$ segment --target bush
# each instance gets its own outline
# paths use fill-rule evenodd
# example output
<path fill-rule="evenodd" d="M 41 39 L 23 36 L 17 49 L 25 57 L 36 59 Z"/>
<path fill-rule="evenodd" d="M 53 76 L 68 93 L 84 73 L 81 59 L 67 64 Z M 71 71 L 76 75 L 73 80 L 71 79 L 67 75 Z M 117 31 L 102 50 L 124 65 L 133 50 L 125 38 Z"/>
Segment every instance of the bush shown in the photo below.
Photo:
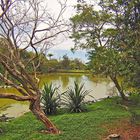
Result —
<path fill-rule="evenodd" d="M 133 109 L 130 110 L 129 108 L 129 111 L 131 115 L 130 120 L 131 124 L 140 124 L 140 113 L 136 110 L 131 110 Z"/>
<path fill-rule="evenodd" d="M 136 93 L 132 93 L 129 98 L 130 98 L 131 103 L 134 105 L 140 106 L 140 94 Z"/>
<path fill-rule="evenodd" d="M 44 87 L 42 91 L 41 104 L 42 102 L 45 114 L 51 114 L 49 115 L 56 114 L 57 110 L 60 106 L 60 99 L 61 101 L 60 97 L 60 93 L 59 95 L 58 92 L 59 88 L 58 87 L 54 87 L 52 83 L 50 85 L 48 84 L 44 84 Z"/>
<path fill-rule="evenodd" d="M 63 102 L 65 106 L 66 104 L 66 106 L 69 110 L 71 112 L 77 112 L 75 113 L 86 111 L 85 102 L 85 98 L 87 94 L 88 96 L 89 91 L 84 89 L 84 84 L 80 85 L 78 83 L 74 82 L 74 86 L 72 89 L 72 87 L 67 90 L 63 95 Z"/>

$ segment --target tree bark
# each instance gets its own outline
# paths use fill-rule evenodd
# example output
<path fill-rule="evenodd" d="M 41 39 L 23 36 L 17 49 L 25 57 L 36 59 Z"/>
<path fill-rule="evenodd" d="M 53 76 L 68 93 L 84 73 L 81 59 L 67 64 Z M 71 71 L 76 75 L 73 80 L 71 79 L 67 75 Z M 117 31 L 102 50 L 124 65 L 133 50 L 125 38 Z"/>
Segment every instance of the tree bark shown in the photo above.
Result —
<path fill-rule="evenodd" d="M 18 101 L 28 101 L 32 100 L 33 97 L 29 96 L 20 96 L 10 93 L 0 93 L 0 98 L 4 98 L 11 99 Z"/>
<path fill-rule="evenodd" d="M 114 83 L 116 87 L 119 92 L 122 99 L 126 101 L 129 99 L 125 96 L 125 95 L 123 91 L 123 90 L 119 84 L 118 80 L 117 80 L 116 76 L 110 76 L 111 79 Z"/>
<path fill-rule="evenodd" d="M 33 100 L 30 101 L 30 107 L 29 108 L 31 111 L 37 118 L 38 119 L 46 126 L 47 130 L 46 132 L 49 133 L 55 134 L 59 134 L 60 132 L 56 127 L 48 118 L 41 108 L 40 103 L 40 97 L 37 97 L 37 99 Z"/>
<path fill-rule="evenodd" d="M 35 96 L 19 96 L 9 93 L 1 93 L 0 96 L 0 98 L 5 98 L 12 99 L 18 101 L 29 101 L 30 103 L 29 109 L 31 110 L 31 111 L 37 118 L 38 119 L 46 126 L 47 130 L 48 131 L 42 131 L 44 132 L 54 134 L 60 134 L 60 132 L 56 127 L 48 118 L 41 108 L 40 103 L 40 94 Z"/>

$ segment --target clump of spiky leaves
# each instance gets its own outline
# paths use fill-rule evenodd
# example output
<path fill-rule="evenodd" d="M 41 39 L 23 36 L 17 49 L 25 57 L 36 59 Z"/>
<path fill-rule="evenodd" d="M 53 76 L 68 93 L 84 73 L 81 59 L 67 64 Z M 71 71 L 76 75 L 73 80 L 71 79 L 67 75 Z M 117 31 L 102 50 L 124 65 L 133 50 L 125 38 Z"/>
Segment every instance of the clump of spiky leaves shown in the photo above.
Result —
<path fill-rule="evenodd" d="M 86 90 L 85 91 L 84 84 L 79 85 L 77 82 L 74 82 L 74 87 L 68 88 L 68 90 L 64 93 L 63 94 L 63 102 L 65 106 L 66 104 L 66 106 L 69 110 L 71 112 L 77 112 L 75 113 L 86 111 L 85 102 L 85 98 L 88 94 L 90 91 Z"/>
<path fill-rule="evenodd" d="M 59 87 L 53 86 L 52 82 L 51 84 L 44 84 L 44 86 L 42 92 L 41 102 L 43 106 L 45 114 L 51 114 L 49 115 L 56 114 L 57 110 L 60 106 L 60 99 L 61 101 L 60 96 L 59 92 L 58 94 Z"/>

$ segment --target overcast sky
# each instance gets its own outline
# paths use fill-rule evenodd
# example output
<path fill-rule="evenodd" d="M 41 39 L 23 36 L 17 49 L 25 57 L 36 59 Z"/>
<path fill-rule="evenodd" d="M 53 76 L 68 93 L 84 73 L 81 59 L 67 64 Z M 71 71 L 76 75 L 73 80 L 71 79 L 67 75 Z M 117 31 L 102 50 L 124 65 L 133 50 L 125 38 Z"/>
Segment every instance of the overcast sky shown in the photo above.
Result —
<path fill-rule="evenodd" d="M 87 62 L 86 51 L 80 50 L 79 50 L 74 53 L 73 54 L 70 50 L 73 46 L 74 48 L 74 42 L 73 44 L 72 40 L 67 37 L 62 40 L 64 41 L 52 47 L 48 52 L 48 53 L 52 53 L 55 55 L 52 57 L 56 58 L 61 59 L 63 55 L 67 54 L 71 59 L 78 58 L 82 60 L 83 62 Z M 65 15 L 63 15 L 66 20 L 69 20 L 70 17 L 75 14 L 76 10 L 74 9 L 74 5 L 75 5 L 77 0 L 67 0 L 67 8 L 64 14 Z M 57 0 L 47 0 L 47 4 L 49 9 L 55 14 L 57 15 L 59 13 L 60 9 L 60 5 L 59 5 Z M 65 0 L 60 0 L 63 1 Z"/>
<path fill-rule="evenodd" d="M 54 54 L 54 56 L 56 56 L 58 58 L 62 57 L 65 53 L 66 54 L 71 58 L 79 58 L 85 62 L 87 62 L 87 55 L 86 51 L 82 50 L 78 50 L 77 52 L 73 54 L 74 53 L 70 52 L 70 48 L 74 47 L 74 42 L 72 42 L 72 40 L 68 38 L 64 38 L 64 39 L 63 43 L 56 45 L 52 48 L 51 47 L 50 52 Z M 64 18 L 67 20 L 74 15 L 75 15 L 76 11 L 76 9 L 74 9 L 74 5 L 76 5 L 77 0 L 67 0 L 67 9 L 64 14 Z M 59 13 L 60 7 L 57 0 L 44 0 L 47 1 L 48 6 L 51 11 L 52 11 L 57 15 Z M 99 10 L 100 9 L 98 5 L 97 6 L 98 0 L 85 0 L 87 3 L 94 4 L 94 8 L 97 10 Z M 63 2 L 66 0 L 59 0 Z"/>
<path fill-rule="evenodd" d="M 75 12 L 74 5 L 76 4 L 76 0 L 67 0 L 67 6 L 66 10 L 63 15 L 63 18 L 64 16 L 65 20 L 69 20 L 70 16 L 71 18 L 73 14 L 74 15 L 76 11 Z M 73 44 L 72 40 L 67 37 L 68 38 L 64 38 L 63 41 L 65 41 L 61 43 L 52 48 L 53 49 L 69 50 L 72 46 L 73 48 L 74 42 Z M 48 7 L 57 17 L 58 12 L 59 14 L 60 9 L 60 5 L 59 5 L 57 0 L 47 0 Z M 62 2 L 65 0 L 61 0 Z"/>

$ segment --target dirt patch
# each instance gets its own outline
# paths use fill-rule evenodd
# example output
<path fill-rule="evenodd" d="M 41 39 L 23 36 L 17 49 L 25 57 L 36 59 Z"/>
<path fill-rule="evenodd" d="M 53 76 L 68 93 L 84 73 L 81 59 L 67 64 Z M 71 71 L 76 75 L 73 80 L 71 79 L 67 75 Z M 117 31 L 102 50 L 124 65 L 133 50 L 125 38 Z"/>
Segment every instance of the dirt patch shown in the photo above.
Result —
<path fill-rule="evenodd" d="M 140 140 L 140 125 L 131 124 L 129 120 L 120 120 L 122 121 L 118 121 L 110 125 L 103 126 L 108 130 L 106 131 L 108 131 L 104 138 L 101 140 L 105 140 L 106 137 L 111 134 L 118 134 L 122 137 L 121 138 L 120 140 Z"/>

